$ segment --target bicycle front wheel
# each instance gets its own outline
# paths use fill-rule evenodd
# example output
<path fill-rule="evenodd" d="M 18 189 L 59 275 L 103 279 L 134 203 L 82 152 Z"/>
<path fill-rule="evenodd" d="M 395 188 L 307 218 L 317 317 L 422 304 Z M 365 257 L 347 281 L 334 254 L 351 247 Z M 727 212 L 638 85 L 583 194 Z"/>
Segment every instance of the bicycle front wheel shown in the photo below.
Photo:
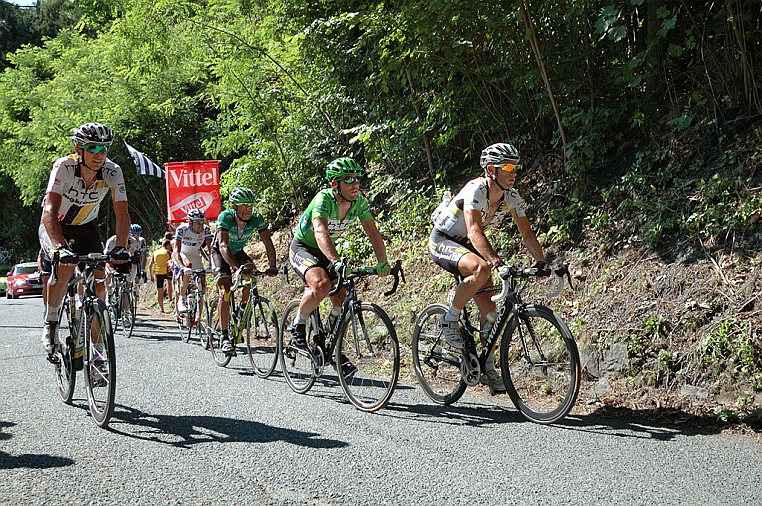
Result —
<path fill-rule="evenodd" d="M 231 356 L 227 356 L 221 351 L 222 343 L 222 337 L 220 333 L 219 316 L 217 308 L 217 299 L 215 299 L 213 304 L 208 307 L 208 316 L 207 321 L 209 322 L 208 329 L 209 330 L 207 344 L 208 342 L 208 348 L 216 364 L 221 367 L 226 367 L 229 363 L 232 357 Z"/>
<path fill-rule="evenodd" d="M 291 334 L 287 329 L 295 317 L 300 305 L 300 300 L 294 300 L 287 305 L 280 326 L 280 330 L 278 338 L 278 353 L 282 371 L 289 386 L 296 393 L 303 394 L 310 390 L 316 381 L 313 362 L 308 351 L 296 349 L 290 345 Z M 307 338 L 309 343 L 313 342 L 312 335 L 311 317 L 307 319 L 306 326 Z"/>
<path fill-rule="evenodd" d="M 84 373 L 90 413 L 94 421 L 101 427 L 107 426 L 113 413 L 115 401 L 116 373 L 116 361 L 114 339 L 110 324 L 108 312 L 104 303 L 100 300 L 92 301 L 92 306 L 83 312 L 85 320 L 86 351 Z"/>
<path fill-rule="evenodd" d="M 448 309 L 444 304 L 432 304 L 424 309 L 417 317 L 411 340 L 412 355 L 417 379 L 427 396 L 437 403 L 447 405 L 451 404 L 460 399 L 467 389 L 467 385 L 462 379 L 460 366 L 461 356 L 460 352 L 448 344 L 442 334 L 439 324 L 440 319 Z"/>
<path fill-rule="evenodd" d="M 191 336 L 194 332 L 194 324 L 196 317 L 196 304 L 195 297 L 189 294 L 186 298 L 186 302 L 187 312 L 180 314 L 176 317 L 179 332 L 183 342 L 189 342 Z"/>
<path fill-rule="evenodd" d="M 199 339 L 200 345 L 205 349 L 209 349 L 209 337 L 211 334 L 213 327 L 211 327 L 211 316 L 209 312 L 209 303 L 204 295 L 199 294 L 196 310 L 197 316 L 197 321 L 195 326 L 196 334 Z"/>
<path fill-rule="evenodd" d="M 276 311 L 270 301 L 263 297 L 250 301 L 253 315 L 250 319 L 245 330 L 246 347 L 250 362 L 256 374 L 263 378 L 269 377 L 275 369 L 278 358 L 277 352 L 279 329 Z"/>
<path fill-rule="evenodd" d="M 125 287 L 121 292 L 120 301 L 121 306 L 119 311 L 121 318 L 121 325 L 122 335 L 127 338 L 131 337 L 133 330 L 135 315 L 135 306 L 133 294 L 130 288 Z"/>
<path fill-rule="evenodd" d="M 568 414 L 576 402 L 580 384 L 580 362 L 576 343 L 566 324 L 549 307 L 529 305 L 520 309 L 509 321 L 501 342 L 500 359 L 503 378 L 511 400 L 524 417 L 531 421 L 544 424 L 556 422 Z"/>
<path fill-rule="evenodd" d="M 400 354 L 396 332 L 390 319 L 383 309 L 372 303 L 355 304 L 354 310 L 348 313 L 342 321 L 339 333 L 341 337 L 336 348 L 334 357 L 339 381 L 348 399 L 354 406 L 363 411 L 372 412 L 379 410 L 387 404 L 395 389 L 399 373 Z"/>
<path fill-rule="evenodd" d="M 72 301 L 67 294 L 61 307 L 61 314 L 59 320 L 59 325 L 58 342 L 56 348 L 56 354 L 59 362 L 55 365 L 56 377 L 59 395 L 63 402 L 67 404 L 71 404 L 76 380 L 76 373 L 74 369 L 74 351 L 76 340 L 76 329 L 75 322 L 71 322 L 71 305 Z"/>

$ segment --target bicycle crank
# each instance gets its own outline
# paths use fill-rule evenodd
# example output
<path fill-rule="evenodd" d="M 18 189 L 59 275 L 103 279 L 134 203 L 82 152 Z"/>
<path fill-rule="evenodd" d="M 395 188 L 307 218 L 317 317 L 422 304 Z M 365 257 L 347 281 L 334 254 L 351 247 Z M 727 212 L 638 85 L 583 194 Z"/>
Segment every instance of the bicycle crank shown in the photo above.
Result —
<path fill-rule="evenodd" d="M 463 381 L 469 386 L 474 386 L 479 383 L 481 371 L 479 362 L 475 354 L 464 351 L 460 361 L 460 368 Z"/>

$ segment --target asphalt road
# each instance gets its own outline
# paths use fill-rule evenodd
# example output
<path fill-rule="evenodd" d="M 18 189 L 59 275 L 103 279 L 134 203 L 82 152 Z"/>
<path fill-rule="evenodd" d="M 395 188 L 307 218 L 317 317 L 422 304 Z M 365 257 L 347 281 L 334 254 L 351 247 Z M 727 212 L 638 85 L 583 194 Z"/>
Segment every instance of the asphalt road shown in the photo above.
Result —
<path fill-rule="evenodd" d="M 133 339 L 117 338 L 118 379 L 117 406 L 109 431 L 96 427 L 87 414 L 85 393 L 79 377 L 73 406 L 64 405 L 57 396 L 53 369 L 45 360 L 40 342 L 42 299 L 25 298 L 0 301 L 0 378 L 3 388 L 0 412 L 0 504 L 308 504 L 313 505 L 398 504 L 440 505 L 445 504 L 629 504 L 762 504 L 762 445 L 750 438 L 731 437 L 694 429 L 679 430 L 654 423 L 640 423 L 591 415 L 567 417 L 561 425 L 547 427 L 523 421 L 507 399 L 468 395 L 451 407 L 434 406 L 417 387 L 403 384 L 395 393 L 389 407 L 375 414 L 361 413 L 344 401 L 339 384 L 328 378 L 306 395 L 294 395 L 279 374 L 267 381 L 248 374 L 246 357 L 238 356 L 227 369 L 218 368 L 198 344 L 183 344 L 164 322 L 152 322 L 141 314 Z"/>

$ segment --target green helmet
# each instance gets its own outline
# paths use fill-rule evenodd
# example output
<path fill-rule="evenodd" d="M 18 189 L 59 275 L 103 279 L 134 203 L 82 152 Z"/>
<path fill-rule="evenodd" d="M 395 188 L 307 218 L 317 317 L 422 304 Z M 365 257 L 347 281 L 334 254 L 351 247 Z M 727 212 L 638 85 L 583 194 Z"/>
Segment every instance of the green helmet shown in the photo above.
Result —
<path fill-rule="evenodd" d="M 326 177 L 328 181 L 333 181 L 342 177 L 348 174 L 362 174 L 362 167 L 353 159 L 344 157 L 336 159 L 328 164 L 326 171 Z"/>
<path fill-rule="evenodd" d="M 229 201 L 231 205 L 250 204 L 254 204 L 256 199 L 254 192 L 248 188 L 244 187 L 237 187 L 232 190 L 229 196 Z"/>

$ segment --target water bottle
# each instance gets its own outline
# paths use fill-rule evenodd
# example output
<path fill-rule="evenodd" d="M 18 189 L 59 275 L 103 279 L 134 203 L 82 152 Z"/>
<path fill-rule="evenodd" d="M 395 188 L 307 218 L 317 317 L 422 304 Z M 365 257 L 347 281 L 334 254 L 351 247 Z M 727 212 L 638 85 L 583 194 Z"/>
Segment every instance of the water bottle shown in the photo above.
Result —
<path fill-rule="evenodd" d="M 452 199 L 451 193 L 448 189 L 443 193 L 442 202 L 445 207 L 449 205 Z"/>

